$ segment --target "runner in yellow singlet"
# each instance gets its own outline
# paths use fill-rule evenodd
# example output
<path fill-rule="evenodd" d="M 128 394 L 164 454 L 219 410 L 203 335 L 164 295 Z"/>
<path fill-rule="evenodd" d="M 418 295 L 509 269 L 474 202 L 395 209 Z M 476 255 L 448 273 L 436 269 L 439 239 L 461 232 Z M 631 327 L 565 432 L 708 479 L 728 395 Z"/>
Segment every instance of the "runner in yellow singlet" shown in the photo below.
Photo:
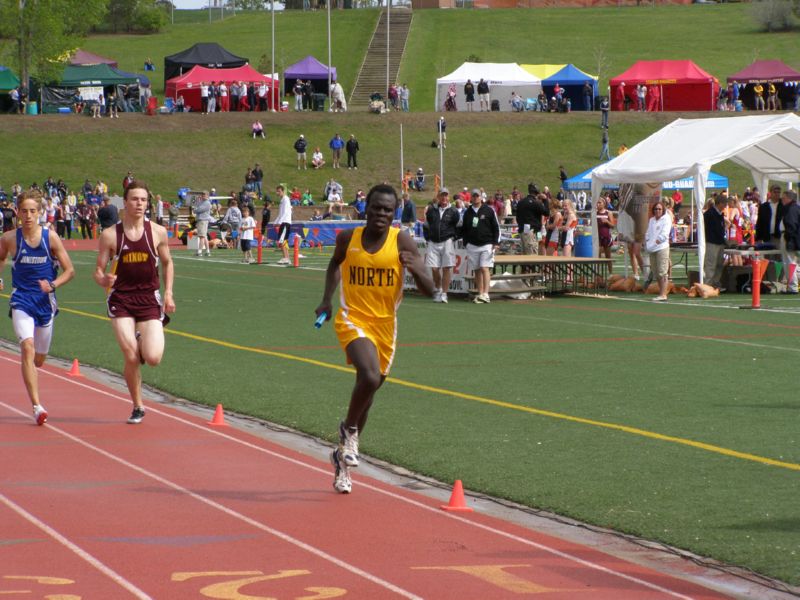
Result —
<path fill-rule="evenodd" d="M 331 460 L 335 470 L 334 489 L 341 493 L 350 493 L 352 486 L 349 469 L 358 466 L 358 436 L 363 431 L 375 393 L 381 386 L 389 372 L 394 357 L 396 342 L 396 312 L 401 300 L 404 270 L 408 270 L 414 278 L 418 290 L 429 297 L 433 295 L 433 283 L 414 242 L 408 233 L 391 226 L 399 200 L 394 188 L 384 183 L 373 187 L 367 195 L 366 225 L 339 233 L 333 255 L 327 269 L 325 291 L 315 314 L 326 313 L 328 321 L 332 313 L 331 297 L 341 281 L 340 307 L 335 320 L 336 334 L 347 356 L 347 362 L 356 368 L 356 378 L 346 419 L 339 424 L 340 445 L 332 451 Z"/>

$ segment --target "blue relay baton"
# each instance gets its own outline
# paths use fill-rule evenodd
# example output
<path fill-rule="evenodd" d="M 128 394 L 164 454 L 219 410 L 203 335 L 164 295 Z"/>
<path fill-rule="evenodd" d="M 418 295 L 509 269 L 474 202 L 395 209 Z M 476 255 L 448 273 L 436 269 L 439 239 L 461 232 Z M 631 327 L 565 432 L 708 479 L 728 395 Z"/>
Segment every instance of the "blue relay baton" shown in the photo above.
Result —
<path fill-rule="evenodd" d="M 314 323 L 314 327 L 318 329 L 320 329 L 327 319 L 328 313 L 323 311 L 317 318 Z"/>

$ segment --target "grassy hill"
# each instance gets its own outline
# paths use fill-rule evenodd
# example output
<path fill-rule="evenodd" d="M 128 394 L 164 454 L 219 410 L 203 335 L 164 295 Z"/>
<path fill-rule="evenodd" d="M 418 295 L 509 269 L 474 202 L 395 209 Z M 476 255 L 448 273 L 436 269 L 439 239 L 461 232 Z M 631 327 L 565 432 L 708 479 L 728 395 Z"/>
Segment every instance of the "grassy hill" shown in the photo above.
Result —
<path fill-rule="evenodd" d="M 416 12 L 399 78 L 408 82 L 415 94 L 412 104 L 416 110 L 434 110 L 435 79 L 450 72 L 474 54 L 484 62 L 517 62 L 521 64 L 551 64 L 572 63 L 583 70 L 600 76 L 600 90 L 606 89 L 608 79 L 624 71 L 637 60 L 689 59 L 721 81 L 757 59 L 779 59 L 800 70 L 800 36 L 796 32 L 773 34 L 760 33 L 749 16 L 750 3 L 706 5 L 654 5 L 613 8 L 578 9 L 459 11 L 432 10 Z"/>

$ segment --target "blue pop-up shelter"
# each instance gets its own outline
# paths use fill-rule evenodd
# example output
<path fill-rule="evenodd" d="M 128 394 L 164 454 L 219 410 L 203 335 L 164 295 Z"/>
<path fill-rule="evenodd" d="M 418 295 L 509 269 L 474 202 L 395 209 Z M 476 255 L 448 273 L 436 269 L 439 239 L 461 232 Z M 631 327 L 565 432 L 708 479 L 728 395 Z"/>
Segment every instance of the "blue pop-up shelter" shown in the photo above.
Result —
<path fill-rule="evenodd" d="M 591 190 L 592 172 L 597 167 L 593 167 L 565 181 L 564 186 L 566 190 Z M 728 189 L 728 177 L 709 170 L 707 189 Z M 662 190 L 673 190 L 678 189 L 682 190 L 693 189 L 694 182 L 692 177 L 685 178 L 662 183 Z M 605 185 L 606 189 L 617 189 L 618 185 Z"/>
<path fill-rule="evenodd" d="M 598 77 L 584 72 L 576 67 L 572 64 L 567 64 L 562 69 L 542 80 L 541 84 L 545 94 L 549 99 L 553 97 L 555 84 L 558 83 L 560 87 L 564 89 L 564 93 L 569 99 L 571 103 L 571 110 L 585 110 L 583 100 L 583 89 L 584 85 L 587 81 L 591 83 L 592 87 L 592 96 L 591 107 L 595 107 L 595 99 L 598 95 Z"/>

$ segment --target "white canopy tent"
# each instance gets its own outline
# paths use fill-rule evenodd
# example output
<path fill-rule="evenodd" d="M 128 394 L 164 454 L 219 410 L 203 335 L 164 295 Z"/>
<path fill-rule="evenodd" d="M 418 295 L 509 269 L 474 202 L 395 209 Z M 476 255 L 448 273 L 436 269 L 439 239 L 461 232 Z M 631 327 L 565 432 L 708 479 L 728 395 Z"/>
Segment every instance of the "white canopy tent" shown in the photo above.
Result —
<path fill-rule="evenodd" d="M 522 97 L 523 102 L 528 98 L 536 98 L 542 89 L 540 79 L 528 72 L 516 63 L 475 63 L 465 62 L 457 69 L 451 73 L 438 79 L 436 83 L 435 111 L 441 111 L 451 85 L 453 85 L 456 93 L 456 102 L 459 110 L 465 110 L 464 86 L 469 78 L 475 86 L 475 108 L 479 111 L 479 100 L 477 90 L 478 83 L 482 77 L 489 85 L 491 100 L 499 100 L 500 111 L 511 111 L 510 100 L 512 91 L 516 91 L 518 95 Z"/>
<path fill-rule="evenodd" d="M 713 165 L 728 159 L 748 169 L 760 191 L 768 189 L 769 181 L 800 182 L 800 117 L 790 113 L 780 115 L 695 119 L 677 119 L 614 159 L 594 169 L 592 173 L 592 227 L 594 256 L 598 255 L 598 240 L 596 218 L 596 205 L 604 184 L 635 183 L 659 183 L 687 177 L 694 177 L 694 200 L 698 211 L 697 232 L 700 278 L 702 283 L 705 244 L 702 209 L 705 202 L 708 173 Z"/>

